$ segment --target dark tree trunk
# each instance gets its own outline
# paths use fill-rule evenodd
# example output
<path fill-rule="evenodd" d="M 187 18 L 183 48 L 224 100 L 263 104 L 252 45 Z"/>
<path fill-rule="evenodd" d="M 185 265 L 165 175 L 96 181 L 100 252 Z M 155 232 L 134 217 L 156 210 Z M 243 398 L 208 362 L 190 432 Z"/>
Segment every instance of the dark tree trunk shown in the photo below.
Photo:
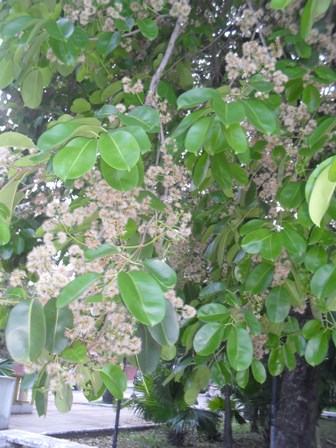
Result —
<path fill-rule="evenodd" d="M 297 365 L 295 369 L 290 372 L 286 370 L 283 375 L 280 395 L 279 408 L 276 421 L 276 448 L 297 448 L 301 447 L 308 448 L 316 448 L 315 432 L 318 416 L 317 398 L 318 388 L 318 369 L 307 365 L 301 357 L 297 359 Z"/>
<path fill-rule="evenodd" d="M 231 394 L 230 385 L 225 385 L 224 388 L 225 409 L 224 414 L 224 448 L 233 448 L 232 427 L 231 404 Z"/>

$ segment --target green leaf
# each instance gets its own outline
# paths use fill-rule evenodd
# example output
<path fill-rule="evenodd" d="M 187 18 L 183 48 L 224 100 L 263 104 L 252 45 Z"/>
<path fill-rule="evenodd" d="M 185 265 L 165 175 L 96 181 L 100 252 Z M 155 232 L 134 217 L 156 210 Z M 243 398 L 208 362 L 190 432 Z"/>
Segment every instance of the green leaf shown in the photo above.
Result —
<path fill-rule="evenodd" d="M 58 39 L 49 38 L 50 46 L 54 53 L 57 58 L 67 66 L 75 66 L 77 59 L 80 54 L 80 48 L 76 46 L 76 41 L 71 38 L 66 41 L 56 40 Z M 70 73 L 66 70 L 65 76 Z M 70 70 L 72 71 L 72 67 Z M 66 69 L 68 68 L 64 67 Z"/>
<path fill-rule="evenodd" d="M 127 380 L 125 374 L 119 366 L 115 365 L 104 365 L 100 373 L 103 382 L 109 391 L 115 398 L 119 399 L 123 399 L 123 394 L 127 387 Z"/>
<path fill-rule="evenodd" d="M 17 132 L 13 132 L 11 131 L 9 132 L 5 132 L 0 135 L 0 145 L 3 147 L 28 148 L 36 148 L 36 146 L 32 140 L 26 136 Z"/>
<path fill-rule="evenodd" d="M 106 57 L 118 47 L 121 41 L 121 37 L 120 33 L 117 31 L 113 33 L 111 32 L 104 32 L 99 35 L 97 43 L 97 52 L 105 58 Z"/>
<path fill-rule="evenodd" d="M 312 338 L 312 337 L 320 332 L 322 324 L 321 320 L 317 319 L 312 319 L 308 321 L 307 321 L 302 328 L 302 333 L 305 338 L 308 339 Z"/>
<path fill-rule="evenodd" d="M 12 58 L 8 57 L 6 57 L 1 59 L 0 83 L 0 88 L 1 90 L 5 88 L 13 82 L 14 78 L 13 69 L 14 71 L 14 64 Z"/>
<path fill-rule="evenodd" d="M 209 88 L 195 88 L 184 93 L 178 97 L 177 102 L 178 109 L 194 107 L 195 106 L 211 99 L 214 99 L 220 96 L 219 92 L 213 89 Z"/>
<path fill-rule="evenodd" d="M 208 155 L 204 152 L 197 160 L 193 170 L 193 176 L 192 174 L 193 182 L 197 188 L 200 187 L 207 177 L 209 171 L 210 163 L 210 159 Z"/>
<path fill-rule="evenodd" d="M 330 167 L 336 159 L 336 157 L 334 156 L 325 160 L 315 168 L 313 172 L 309 177 L 306 186 L 305 192 L 307 201 L 309 205 L 309 213 L 312 220 L 319 227 L 321 220 L 327 211 L 336 186 L 336 181 L 329 181 L 329 171 Z"/>
<path fill-rule="evenodd" d="M 53 160 L 53 169 L 55 174 L 64 180 L 71 179 L 75 179 L 80 177 L 91 169 L 95 165 L 97 154 L 97 142 L 96 140 L 78 137 L 72 140 L 62 149 L 57 153 Z"/>
<path fill-rule="evenodd" d="M 20 17 L 14 18 L 14 19 L 4 25 L 2 29 L 2 38 L 7 39 L 14 36 L 19 33 L 20 33 L 30 26 L 34 25 L 35 24 L 41 20 L 42 19 L 37 19 L 29 15 L 23 15 Z"/>
<path fill-rule="evenodd" d="M 308 0 L 305 6 L 301 15 L 301 22 L 300 33 L 302 37 L 306 40 L 309 36 L 312 29 L 314 23 L 320 16 L 326 12 L 329 7 L 331 0 Z"/>
<path fill-rule="evenodd" d="M 99 140 L 99 148 L 102 157 L 106 163 L 117 170 L 128 170 L 128 171 L 136 165 L 140 157 L 140 148 L 136 140 L 132 134 L 121 129 L 114 131 L 110 131 L 106 134 L 101 134 Z"/>
<path fill-rule="evenodd" d="M 147 259 L 149 260 L 144 260 L 143 264 L 145 268 L 152 276 L 157 282 L 160 286 L 163 291 L 167 291 L 172 288 L 173 288 L 177 280 L 176 273 L 164 262 L 158 259 Z"/>
<path fill-rule="evenodd" d="M 197 316 L 200 321 L 205 322 L 226 322 L 229 316 L 229 312 L 227 308 L 223 305 L 219 303 L 211 303 L 204 305 L 198 309 Z"/>
<path fill-rule="evenodd" d="M 268 368 L 271 375 L 274 376 L 280 375 L 283 371 L 285 367 L 285 362 L 283 352 L 280 348 L 276 348 L 278 349 L 272 349 L 268 358 Z"/>
<path fill-rule="evenodd" d="M 305 266 L 310 272 L 314 272 L 318 270 L 321 266 L 327 264 L 328 256 L 326 251 L 323 247 L 318 246 L 314 247 L 313 247 L 306 252 L 304 262 Z"/>
<path fill-rule="evenodd" d="M 70 329 L 73 325 L 73 317 L 72 313 L 69 308 L 65 307 L 59 310 L 56 306 L 56 299 L 51 299 L 45 304 L 44 308 L 44 312 L 46 324 L 46 347 L 50 354 L 58 354 L 62 352 L 66 347 L 68 343 L 68 340 L 65 336 L 65 329 Z"/>
<path fill-rule="evenodd" d="M 261 331 L 261 326 L 259 321 L 254 313 L 248 310 L 244 310 L 244 315 L 246 323 L 250 330 L 252 334 L 256 336 L 260 335 Z"/>
<path fill-rule="evenodd" d="M 156 133 L 160 131 L 160 117 L 158 111 L 149 106 L 139 106 L 132 111 L 125 115 L 121 114 L 119 116 L 120 120 L 127 126 L 138 126 L 144 129 L 148 133 Z"/>
<path fill-rule="evenodd" d="M 132 271 L 127 273 L 123 272 L 118 274 L 118 284 L 120 293 L 126 306 L 132 315 L 140 322 L 146 325 L 154 326 L 155 325 L 162 321 L 166 313 L 166 301 L 160 286 L 150 273 L 138 271 Z"/>
<path fill-rule="evenodd" d="M 63 384 L 56 390 L 55 395 L 55 404 L 58 411 L 62 413 L 66 413 L 70 411 L 73 403 L 73 394 L 71 386 L 67 384 Z"/>
<path fill-rule="evenodd" d="M 336 117 L 328 117 L 318 124 L 318 125 L 307 139 L 307 143 L 308 143 L 310 147 L 312 147 L 316 145 L 322 141 L 325 137 L 329 137 L 330 134 L 336 125 Z M 324 164 L 327 161 L 323 161 L 317 168 Z M 327 159 L 325 160 L 329 160 L 331 159 Z"/>
<path fill-rule="evenodd" d="M 274 9 L 284 9 L 293 1 L 291 0 L 271 0 L 270 6 Z"/>
<path fill-rule="evenodd" d="M 219 362 L 215 359 L 211 366 L 211 377 L 214 382 L 220 387 L 222 387 L 227 384 L 229 384 L 232 380 L 232 376 L 228 367 L 226 363 L 222 361 L 219 361 Z"/>
<path fill-rule="evenodd" d="M 227 147 L 227 142 L 224 131 L 222 123 L 215 117 L 212 121 L 207 134 L 204 140 L 203 144 L 204 148 L 210 155 L 214 155 L 223 152 Z"/>
<path fill-rule="evenodd" d="M 91 273 L 81 274 L 64 287 L 60 293 L 57 298 L 57 308 L 62 308 L 66 306 L 84 294 L 97 280 L 101 278 L 100 274 L 95 273 Z"/>
<path fill-rule="evenodd" d="M 188 151 L 192 153 L 197 153 L 202 146 L 210 125 L 212 121 L 212 117 L 205 117 L 198 120 L 191 126 L 187 133 L 185 141 L 185 146 Z"/>
<path fill-rule="evenodd" d="M 281 252 L 282 248 L 282 240 L 281 236 L 279 232 L 273 232 L 271 233 L 270 233 L 269 237 L 263 240 L 262 245 L 260 251 L 260 255 L 261 253 L 262 257 L 268 260 L 273 260 L 279 256 Z"/>
<path fill-rule="evenodd" d="M 233 368 L 237 371 L 242 371 L 249 368 L 252 362 L 253 356 L 253 347 L 251 339 L 248 333 L 245 329 L 241 328 L 232 328 L 229 335 L 227 343 L 227 355 L 230 363 Z"/>
<path fill-rule="evenodd" d="M 220 323 L 206 323 L 196 332 L 193 343 L 194 350 L 201 356 L 206 356 L 214 353 L 222 342 L 224 334 L 224 326 Z"/>
<path fill-rule="evenodd" d="M 10 241 L 11 237 L 10 229 L 9 226 L 5 220 L 0 216 L 0 245 L 4 245 L 6 244 Z"/>
<path fill-rule="evenodd" d="M 61 354 L 61 355 L 64 360 L 72 363 L 76 363 L 76 364 L 84 362 L 88 360 L 87 348 L 82 344 L 78 341 L 75 341 L 72 345 L 64 350 Z"/>
<path fill-rule="evenodd" d="M 303 101 L 307 106 L 308 111 L 313 112 L 317 110 L 319 108 L 321 101 L 320 93 L 318 89 L 313 85 L 309 84 L 304 88 L 302 98 Z"/>
<path fill-rule="evenodd" d="M 242 249 L 247 253 L 259 253 L 263 245 L 264 241 L 269 240 L 269 239 L 272 234 L 270 230 L 266 229 L 261 229 L 250 232 L 243 239 L 241 245 Z"/>
<path fill-rule="evenodd" d="M 79 114 L 79 113 L 88 112 L 91 110 L 91 104 L 86 100 L 82 98 L 76 98 L 73 102 L 70 109 L 72 111 L 71 112 Z M 95 116 L 97 116 L 96 114 L 95 112 Z"/>
<path fill-rule="evenodd" d="M 118 109 L 113 105 L 109 104 L 104 104 L 100 109 L 96 110 L 95 109 L 94 115 L 97 119 L 101 119 L 106 118 L 112 115 L 118 115 L 119 113 Z"/>
<path fill-rule="evenodd" d="M 325 359 L 327 355 L 328 351 L 329 342 L 330 334 L 329 332 L 322 332 L 312 336 L 308 341 L 305 352 L 305 358 L 306 362 L 314 367 L 322 363 Z"/>
<path fill-rule="evenodd" d="M 253 269 L 249 274 L 246 281 L 246 290 L 252 294 L 259 294 L 265 290 L 271 283 L 273 279 L 274 267 L 273 263 L 266 262 L 262 262 Z"/>
<path fill-rule="evenodd" d="M 88 249 L 84 250 L 84 256 L 86 261 L 92 261 L 96 259 L 101 257 L 105 257 L 112 254 L 118 253 L 118 248 L 109 244 L 103 244 L 98 247 L 94 249 Z"/>
<path fill-rule="evenodd" d="M 297 232 L 288 226 L 285 225 L 283 230 L 280 233 L 283 244 L 288 252 L 292 254 L 301 255 L 305 253 L 306 249 L 306 243 L 303 237 Z"/>
<path fill-rule="evenodd" d="M 304 184 L 301 182 L 291 182 L 280 188 L 278 195 L 277 193 L 277 198 L 283 207 L 291 209 L 296 207 L 300 205 L 300 204 L 304 199 Z"/>
<path fill-rule="evenodd" d="M 126 130 L 132 134 L 133 136 L 137 141 L 141 151 L 141 154 L 144 154 L 151 150 L 152 145 L 150 140 L 146 132 L 142 127 L 138 126 L 128 126 L 123 130 Z"/>
<path fill-rule="evenodd" d="M 171 303 L 167 301 L 166 304 L 166 313 L 163 320 L 158 324 L 152 327 L 148 327 L 148 330 L 151 335 L 160 345 L 165 346 L 172 346 L 177 342 L 179 335 L 179 323 L 177 315 Z"/>
<path fill-rule="evenodd" d="M 46 30 L 47 31 L 49 36 L 54 39 L 64 41 L 72 35 L 75 29 L 75 27 L 73 23 L 67 18 L 62 18 L 56 21 L 50 20 L 48 21 L 45 26 Z"/>
<path fill-rule="evenodd" d="M 100 168 L 103 176 L 107 183 L 113 188 L 119 191 L 129 191 L 138 186 L 142 183 L 143 179 L 143 166 L 140 158 L 138 162 L 134 167 L 129 170 L 119 170 L 113 168 L 109 165 L 101 158 Z"/>
<path fill-rule="evenodd" d="M 288 369 L 288 370 L 292 370 L 296 367 L 295 348 L 290 344 L 286 342 L 282 347 L 282 351 L 285 364 Z M 294 349 L 294 353 L 293 351 Z"/>
<path fill-rule="evenodd" d="M 266 380 L 267 377 L 266 370 L 263 364 L 260 360 L 253 359 L 252 362 L 252 374 L 254 378 L 258 383 L 263 384 Z"/>
<path fill-rule="evenodd" d="M 247 386 L 249 379 L 249 369 L 246 369 L 242 371 L 238 371 L 236 374 L 236 380 L 238 387 L 242 388 L 243 389 Z"/>
<path fill-rule="evenodd" d="M 199 297 L 202 300 L 207 299 L 217 295 L 218 294 L 225 293 L 227 290 L 226 286 L 221 282 L 213 282 L 201 290 Z"/>
<path fill-rule="evenodd" d="M 149 332 L 148 328 L 143 325 L 139 325 L 137 332 L 137 336 L 141 338 L 141 352 L 136 356 L 136 360 L 139 368 L 141 372 L 145 374 L 153 372 L 156 368 L 160 360 L 161 349 L 161 345 L 153 338 Z"/>
<path fill-rule="evenodd" d="M 336 81 L 336 74 L 335 70 L 331 69 L 330 67 L 324 66 L 320 66 L 314 69 L 314 73 L 320 78 L 327 81 Z"/>
<path fill-rule="evenodd" d="M 274 113 L 265 103 L 260 100 L 253 99 L 243 100 L 242 102 L 245 109 L 246 115 L 251 124 L 257 128 L 260 131 L 268 135 L 273 134 L 277 127 L 277 121 L 276 117 Z"/>
<path fill-rule="evenodd" d="M 325 264 L 318 269 L 313 276 L 310 285 L 312 294 L 318 298 L 322 300 L 333 295 L 336 289 L 336 265 L 332 264 Z"/>
<path fill-rule="evenodd" d="M 26 300 L 21 302 L 12 309 L 8 318 L 5 335 L 7 348 L 11 356 L 16 362 L 25 363 L 32 361 L 36 361 L 40 355 L 45 345 L 46 337 L 46 326 L 42 304 L 36 300 Z"/>
<path fill-rule="evenodd" d="M 288 315 L 290 310 L 291 304 L 290 298 L 285 288 L 286 287 L 278 286 L 271 290 L 266 300 L 266 306 L 267 314 L 270 320 L 275 323 L 279 323 L 283 322 Z"/>
<path fill-rule="evenodd" d="M 200 118 L 204 115 L 204 110 L 199 110 L 192 112 L 183 118 L 175 130 L 173 132 L 171 137 L 176 138 L 183 134 Z"/>
<path fill-rule="evenodd" d="M 247 152 L 249 149 L 247 138 L 243 129 L 239 124 L 232 124 L 225 130 L 225 134 L 228 142 L 229 144 L 236 154 Z"/>
<path fill-rule="evenodd" d="M 226 190 L 230 191 L 232 187 L 232 178 L 231 173 L 230 166 L 223 152 L 222 154 L 217 154 L 211 157 L 211 167 L 212 173 L 214 178 L 218 184 L 224 191 Z"/>
<path fill-rule="evenodd" d="M 24 104 L 28 107 L 33 109 L 37 108 L 40 104 L 42 100 L 44 84 L 42 75 L 39 69 L 37 68 L 29 72 L 25 78 L 24 78 L 20 87 L 20 91 Z"/>
<path fill-rule="evenodd" d="M 139 20 L 136 21 L 136 22 L 140 30 L 141 34 L 145 37 L 150 40 L 154 40 L 158 35 L 159 30 L 157 25 L 156 22 L 148 18 L 145 19 Z"/>
<path fill-rule="evenodd" d="M 238 102 L 234 102 L 228 103 L 224 102 L 221 98 L 217 97 L 212 101 L 212 105 L 215 112 L 219 119 L 227 126 L 241 123 L 244 119 L 246 115 L 245 110 L 242 104 Z"/>

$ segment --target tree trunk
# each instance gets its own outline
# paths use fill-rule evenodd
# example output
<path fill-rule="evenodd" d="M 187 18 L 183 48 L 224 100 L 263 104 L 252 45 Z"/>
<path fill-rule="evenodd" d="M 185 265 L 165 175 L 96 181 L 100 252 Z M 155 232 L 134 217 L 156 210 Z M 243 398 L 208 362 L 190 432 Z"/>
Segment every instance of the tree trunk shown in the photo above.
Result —
<path fill-rule="evenodd" d="M 315 432 L 318 416 L 317 397 L 318 387 L 318 369 L 307 365 L 301 357 L 297 359 L 297 365 L 295 369 L 291 371 L 285 371 L 283 375 L 280 395 L 279 408 L 276 420 L 276 448 L 296 448 L 300 447 L 311 448 L 316 448 Z"/>
<path fill-rule="evenodd" d="M 231 404 L 231 395 L 230 386 L 225 384 L 224 389 L 225 408 L 224 415 L 224 448 L 233 448 L 232 427 Z"/>

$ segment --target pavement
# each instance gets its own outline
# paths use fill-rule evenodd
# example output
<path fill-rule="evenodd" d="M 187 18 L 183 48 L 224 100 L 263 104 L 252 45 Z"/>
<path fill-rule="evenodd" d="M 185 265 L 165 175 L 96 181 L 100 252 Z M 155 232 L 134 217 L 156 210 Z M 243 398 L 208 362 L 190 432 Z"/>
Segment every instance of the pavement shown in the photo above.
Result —
<path fill-rule="evenodd" d="M 34 407 L 33 413 L 25 414 L 12 414 L 10 418 L 8 430 L 22 430 L 40 434 L 50 435 L 73 434 L 80 432 L 88 432 L 96 433 L 113 430 L 115 422 L 116 410 L 115 405 L 104 404 L 101 400 L 94 402 L 88 402 L 81 391 L 73 390 L 73 403 L 71 411 L 63 414 L 58 411 L 56 407 L 52 396 L 49 397 L 48 405 L 48 409 L 46 417 L 39 417 Z M 152 422 L 147 422 L 137 415 L 129 405 L 121 409 L 120 418 L 120 428 L 134 428 L 147 426 L 151 426 Z M 124 395 L 125 398 L 129 398 L 134 391 L 132 382 L 129 382 L 128 387 Z"/>

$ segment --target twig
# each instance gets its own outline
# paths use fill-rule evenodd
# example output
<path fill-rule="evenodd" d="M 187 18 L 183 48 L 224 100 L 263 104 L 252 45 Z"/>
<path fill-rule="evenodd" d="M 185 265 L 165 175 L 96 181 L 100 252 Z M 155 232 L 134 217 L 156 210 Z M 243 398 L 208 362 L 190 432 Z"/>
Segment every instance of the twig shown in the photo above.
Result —
<path fill-rule="evenodd" d="M 166 51 L 156 72 L 152 78 L 150 84 L 148 93 L 146 98 L 145 105 L 156 105 L 155 98 L 157 91 L 158 85 L 162 76 L 164 70 L 168 63 L 174 49 L 175 43 L 180 34 L 185 18 L 179 17 L 177 21 L 174 29 L 171 35 Z"/>
<path fill-rule="evenodd" d="M 268 48 L 266 42 L 265 38 L 262 31 L 262 25 L 261 25 L 259 20 L 257 17 L 256 13 L 250 0 L 247 0 L 246 2 L 251 12 L 255 17 L 258 26 L 258 30 L 259 36 L 263 46 L 267 49 Z"/>

